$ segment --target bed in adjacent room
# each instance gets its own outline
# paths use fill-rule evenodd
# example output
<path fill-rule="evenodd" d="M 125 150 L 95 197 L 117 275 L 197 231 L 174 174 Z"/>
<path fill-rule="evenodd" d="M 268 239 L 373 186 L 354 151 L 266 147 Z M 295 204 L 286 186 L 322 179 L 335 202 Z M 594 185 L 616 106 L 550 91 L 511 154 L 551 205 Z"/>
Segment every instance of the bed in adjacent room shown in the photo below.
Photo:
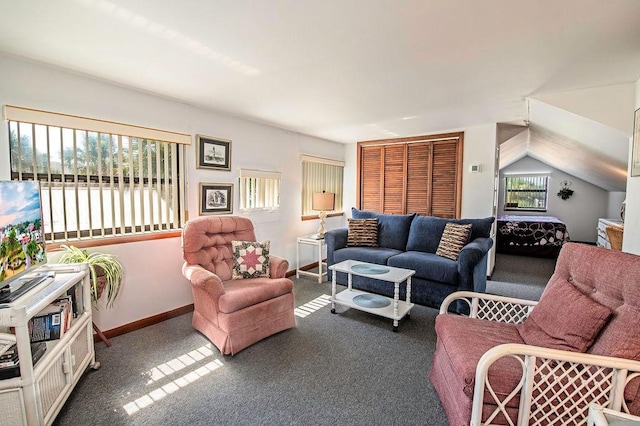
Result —
<path fill-rule="evenodd" d="M 531 216 L 499 215 L 497 221 L 497 234 L 496 249 L 498 253 L 512 254 L 543 257 L 557 257 L 562 245 L 570 238 L 565 223 L 556 217 L 548 216 Z"/>

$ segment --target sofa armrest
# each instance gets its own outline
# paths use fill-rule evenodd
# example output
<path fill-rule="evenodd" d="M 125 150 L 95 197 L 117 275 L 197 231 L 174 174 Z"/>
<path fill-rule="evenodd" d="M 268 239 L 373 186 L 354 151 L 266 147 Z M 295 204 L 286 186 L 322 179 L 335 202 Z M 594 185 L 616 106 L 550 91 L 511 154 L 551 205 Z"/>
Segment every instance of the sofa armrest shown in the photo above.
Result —
<path fill-rule="evenodd" d="M 493 245 L 493 239 L 482 237 L 472 241 L 463 247 L 458 256 L 458 266 L 459 282 L 458 291 L 469 291 L 484 292 L 486 288 L 486 278 L 487 266 L 486 257 L 490 249 Z"/>
<path fill-rule="evenodd" d="M 338 228 L 327 231 L 324 235 L 325 241 L 327 248 L 327 267 L 328 267 L 336 263 L 334 259 L 334 251 L 347 247 L 348 228 Z M 332 275 L 333 271 L 328 270 L 328 279 L 331 280 Z"/>
<path fill-rule="evenodd" d="M 482 293 L 463 291 L 459 291 L 451 294 L 445 298 L 440 307 L 440 314 L 447 314 L 451 305 L 455 303 L 459 305 L 463 303 L 469 306 L 469 317 L 499 322 L 518 324 L 522 323 L 526 319 L 533 308 L 539 302 L 529 300 L 513 298 Z"/>
<path fill-rule="evenodd" d="M 488 419 L 494 418 L 504 415 L 509 417 L 506 411 L 507 402 L 520 398 L 519 413 L 517 425 L 529 425 L 533 418 L 539 423 L 542 416 L 552 412 L 556 419 L 570 419 L 577 424 L 586 424 L 590 403 L 608 402 L 610 408 L 629 413 L 624 397 L 625 389 L 635 395 L 634 387 L 640 372 L 640 362 L 632 360 L 545 348 L 520 344 L 503 344 L 490 349 L 480 358 L 476 370 L 472 409 L 471 425 L 487 424 L 492 422 L 481 423 L 483 415 Z M 522 367 L 522 378 L 513 391 L 507 395 L 495 393 L 489 384 L 496 382 L 500 367 L 496 362 L 505 356 L 518 359 Z M 492 412 L 487 413 L 487 406 L 492 406 Z"/>
<path fill-rule="evenodd" d="M 273 255 L 270 255 L 270 278 L 285 278 L 289 265 L 289 261 L 281 257 Z"/>

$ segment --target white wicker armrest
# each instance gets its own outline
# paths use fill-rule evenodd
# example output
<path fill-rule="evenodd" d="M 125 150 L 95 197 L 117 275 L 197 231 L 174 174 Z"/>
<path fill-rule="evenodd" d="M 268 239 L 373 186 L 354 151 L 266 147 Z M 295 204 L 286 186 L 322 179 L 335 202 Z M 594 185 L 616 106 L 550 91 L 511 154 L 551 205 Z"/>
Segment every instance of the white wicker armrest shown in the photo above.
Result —
<path fill-rule="evenodd" d="M 451 294 L 445 298 L 440 308 L 440 314 L 444 314 L 448 313 L 449 306 L 456 300 L 463 300 L 469 305 L 470 311 L 469 317 L 494 321 L 518 324 L 523 322 L 527 317 L 533 308 L 538 302 L 529 300 L 513 298 L 483 293 L 464 291 L 459 291 Z"/>
<path fill-rule="evenodd" d="M 635 378 L 640 377 L 640 362 L 624 359 L 558 350 L 519 344 L 503 344 L 489 350 L 481 357 L 476 370 L 471 426 L 488 426 L 500 414 L 507 416 L 506 405 L 509 401 L 520 396 L 519 412 L 517 425 L 541 425 L 550 424 L 550 418 L 566 419 L 566 424 L 586 424 L 589 406 L 592 402 L 618 411 L 629 413 L 623 397 L 625 387 Z M 503 357 L 511 357 L 517 359 L 522 367 L 522 378 L 514 390 L 507 396 L 501 398 L 493 389 L 488 379 L 489 369 L 494 362 Z M 495 404 L 495 410 L 482 422 L 483 403 Z M 485 401 L 485 392 L 490 400 Z"/>

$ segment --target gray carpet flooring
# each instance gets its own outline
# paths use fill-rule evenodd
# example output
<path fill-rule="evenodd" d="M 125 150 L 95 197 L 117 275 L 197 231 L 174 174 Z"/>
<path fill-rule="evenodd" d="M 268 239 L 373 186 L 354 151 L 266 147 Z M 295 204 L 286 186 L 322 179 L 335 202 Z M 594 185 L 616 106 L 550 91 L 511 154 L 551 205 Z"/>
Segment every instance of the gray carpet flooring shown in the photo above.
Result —
<path fill-rule="evenodd" d="M 102 364 L 99 370 L 85 373 L 54 423 L 58 426 L 81 425 L 293 425 L 311 424 L 320 425 L 410 425 L 414 424 L 447 425 L 446 416 L 428 378 L 436 339 L 434 331 L 435 309 L 416 305 L 410 318 L 401 322 L 398 333 L 392 332 L 391 320 L 337 306 L 338 314 L 332 314 L 322 295 L 330 295 L 330 283 L 319 284 L 311 278 L 295 279 L 295 293 L 298 310 L 297 327 L 268 338 L 232 356 L 224 356 L 190 325 L 191 313 L 111 339 L 113 346 L 108 348 L 101 342 L 96 344 L 96 358 Z M 498 292 L 515 291 L 507 280 L 517 281 L 505 273 L 493 288 Z M 503 260 L 495 272 L 500 273 L 508 262 L 522 263 L 522 259 Z"/>

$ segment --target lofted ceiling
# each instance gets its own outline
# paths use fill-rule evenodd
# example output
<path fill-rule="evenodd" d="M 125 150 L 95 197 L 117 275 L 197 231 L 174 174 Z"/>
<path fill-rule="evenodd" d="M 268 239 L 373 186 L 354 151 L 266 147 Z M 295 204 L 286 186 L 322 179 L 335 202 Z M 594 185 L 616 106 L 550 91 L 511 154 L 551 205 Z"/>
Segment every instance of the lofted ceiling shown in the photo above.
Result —
<path fill-rule="evenodd" d="M 606 164 L 618 167 L 627 160 L 612 154 L 602 141 L 584 142 L 579 131 L 555 128 L 564 118 L 549 119 L 545 102 L 539 100 L 538 111 L 525 101 L 533 96 L 636 82 L 640 77 L 640 2 L 636 0 L 432 0 L 424 1 L 402 0 L 179 0 L 0 0 L 3 22 L 0 28 L 0 53 L 50 65 L 211 110 L 342 143 L 431 133 L 490 123 L 532 123 L 527 133 L 526 154 L 548 159 L 552 141 L 566 150 L 584 149 L 598 157 L 603 152 L 613 158 Z M 605 188 L 619 188 L 619 178 L 606 171 L 593 183 Z M 629 129 L 619 132 L 629 138 Z"/>

